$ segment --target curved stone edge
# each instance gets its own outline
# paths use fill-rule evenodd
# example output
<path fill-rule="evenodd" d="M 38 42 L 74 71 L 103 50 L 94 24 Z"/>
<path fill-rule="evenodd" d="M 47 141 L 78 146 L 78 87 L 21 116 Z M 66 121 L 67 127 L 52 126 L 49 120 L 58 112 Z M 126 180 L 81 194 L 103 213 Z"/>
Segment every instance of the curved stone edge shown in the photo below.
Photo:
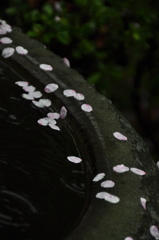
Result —
<path fill-rule="evenodd" d="M 8 65 L 13 66 L 19 73 L 28 72 L 28 77 L 34 76 L 37 80 L 35 84 L 39 90 L 44 85 L 54 81 L 59 84 L 61 88 L 72 88 L 83 93 L 86 97 L 87 102 L 91 104 L 93 108 L 93 112 L 88 114 L 79 113 L 79 105 L 75 106 L 73 101 L 65 99 L 60 92 L 57 96 L 68 108 L 71 113 L 82 127 L 84 124 L 86 139 L 90 142 L 89 146 L 93 146 L 95 156 L 94 161 L 95 169 L 91 168 L 92 176 L 100 172 L 107 172 L 107 178 L 112 178 L 116 183 L 116 187 L 110 193 L 120 196 L 123 201 L 116 205 L 112 205 L 104 201 L 95 198 L 96 193 L 102 190 L 99 183 L 94 183 L 93 187 L 91 203 L 89 208 L 83 219 L 79 225 L 67 239 L 87 239 L 95 240 L 99 238 L 102 240 L 106 239 L 110 240 L 123 239 L 127 236 L 132 234 L 135 239 L 144 239 L 141 237 L 145 235 L 145 239 L 151 239 L 149 232 L 149 227 L 153 224 L 158 224 L 159 222 L 157 213 L 158 211 L 158 170 L 150 155 L 146 145 L 141 138 L 124 118 L 120 112 L 115 108 L 109 100 L 99 94 L 75 71 L 69 68 L 64 64 L 62 59 L 45 49 L 43 45 L 34 40 L 30 40 L 25 34 L 22 34 L 20 30 L 15 28 L 8 36 L 14 40 L 11 46 L 21 45 L 30 51 L 26 56 L 21 56 L 14 54 L 11 58 L 7 59 L 0 58 Z M 120 164 L 121 162 L 130 167 L 137 167 L 143 169 L 147 173 L 146 176 L 138 177 L 129 172 L 120 175 L 112 171 L 113 166 Z M 41 63 L 51 64 L 54 68 L 52 73 L 48 74 L 39 69 L 38 64 Z M 117 131 L 122 133 L 128 138 L 128 142 L 122 142 L 114 138 L 113 133 Z M 147 211 L 143 211 L 138 198 L 143 197 L 147 198 L 148 204 Z M 5 47 L 1 43 L 0 47 L 1 51 Z M 94 137 L 89 141 L 89 137 Z"/>

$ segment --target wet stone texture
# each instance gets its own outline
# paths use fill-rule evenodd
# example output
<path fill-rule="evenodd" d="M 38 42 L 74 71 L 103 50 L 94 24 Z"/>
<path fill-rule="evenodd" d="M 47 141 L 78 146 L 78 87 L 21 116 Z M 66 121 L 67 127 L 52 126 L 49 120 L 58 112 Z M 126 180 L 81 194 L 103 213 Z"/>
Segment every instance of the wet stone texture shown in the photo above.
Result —
<path fill-rule="evenodd" d="M 7 58 L 1 56 L 0 61 L 8 67 L 20 75 L 25 81 L 29 81 L 31 85 L 35 86 L 37 90 L 42 92 L 50 101 L 54 103 L 58 112 L 63 105 L 67 110 L 67 114 L 65 124 L 71 126 L 74 138 L 78 141 L 79 151 L 83 152 L 82 163 L 85 169 L 85 181 L 86 189 L 85 206 L 81 212 L 81 216 L 80 220 L 68 235 L 63 239 L 72 240 L 122 240 L 126 239 L 143 240 L 159 239 L 156 232 L 151 232 L 159 228 L 159 219 L 158 215 L 159 209 L 159 173 L 156 165 L 151 157 L 146 145 L 141 138 L 117 109 L 113 105 L 110 100 L 99 94 L 84 80 L 82 76 L 65 64 L 62 59 L 46 49 L 42 44 L 30 39 L 18 29 L 13 28 L 13 31 L 6 34 L 13 42 L 9 44 L 9 47 L 16 48 L 16 46 L 21 46 L 29 52 L 24 55 L 16 52 L 11 56 Z M 75 95 L 68 97 L 62 93 L 68 89 L 74 90 L 77 93 L 81 93 L 84 99 L 79 100 L 74 97 Z M 44 88 L 51 83 L 57 84 L 59 86 L 57 90 L 51 93 L 44 93 Z M 107 180 L 113 182 L 112 187 L 107 188 L 103 187 L 101 183 Z M 104 173 L 102 179 L 93 180 L 99 173 Z M 146 203 L 145 209 L 141 203 L 141 198 L 145 199 Z M 1 53 L 6 46 L 1 43 L 0 47 Z M 47 64 L 47 66 L 40 68 L 40 64 Z M 80 159 L 78 164 L 82 164 Z"/>

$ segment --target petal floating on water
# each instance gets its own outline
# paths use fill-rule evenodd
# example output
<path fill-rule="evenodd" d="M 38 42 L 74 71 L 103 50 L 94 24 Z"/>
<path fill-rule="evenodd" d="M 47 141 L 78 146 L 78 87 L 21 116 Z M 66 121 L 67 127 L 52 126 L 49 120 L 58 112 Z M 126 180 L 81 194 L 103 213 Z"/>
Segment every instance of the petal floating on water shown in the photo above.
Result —
<path fill-rule="evenodd" d="M 110 180 L 107 180 L 101 183 L 101 187 L 107 188 L 111 188 L 115 186 L 115 183 L 114 182 Z"/>
<path fill-rule="evenodd" d="M 63 94 L 67 97 L 75 97 L 76 93 L 76 91 L 72 89 L 67 89 L 63 91 Z"/>
<path fill-rule="evenodd" d="M 58 89 L 58 85 L 54 83 L 49 83 L 51 84 L 46 85 L 44 89 L 45 92 L 50 93 L 56 91 Z"/>
<path fill-rule="evenodd" d="M 141 197 L 140 200 L 142 206 L 146 211 L 146 204 L 147 200 L 146 199 Z"/>
<path fill-rule="evenodd" d="M 96 194 L 96 198 L 103 199 L 111 203 L 118 203 L 120 200 L 117 196 L 110 194 L 106 192 L 100 192 Z"/>
<path fill-rule="evenodd" d="M 67 113 L 67 109 L 63 106 L 60 111 L 60 118 L 63 119 L 66 117 Z"/>
<path fill-rule="evenodd" d="M 74 156 L 68 156 L 67 159 L 71 162 L 75 163 L 79 163 L 83 160 L 81 158 Z"/>
<path fill-rule="evenodd" d="M 80 93 L 76 93 L 76 95 L 74 97 L 75 99 L 80 100 L 84 100 L 85 99 L 84 95 Z"/>
<path fill-rule="evenodd" d="M 15 51 L 15 49 L 10 47 L 6 48 L 4 48 L 2 52 L 2 56 L 5 58 L 7 58 L 11 56 L 12 56 Z"/>
<path fill-rule="evenodd" d="M 52 71 L 53 69 L 54 68 L 50 65 L 46 64 L 40 64 L 39 67 L 44 70 L 48 71 Z"/>
<path fill-rule="evenodd" d="M 63 58 L 64 63 L 69 67 L 70 67 L 70 63 L 68 59 L 67 58 Z"/>
<path fill-rule="evenodd" d="M 28 52 L 29 51 L 21 46 L 17 46 L 16 48 L 16 52 L 19 54 L 26 55 Z"/>
<path fill-rule="evenodd" d="M 18 81 L 14 83 L 21 87 L 25 87 L 28 86 L 28 82 L 24 81 Z"/>
<path fill-rule="evenodd" d="M 105 177 L 105 173 L 100 173 L 98 174 L 94 177 L 92 181 L 96 182 L 99 181 Z"/>
<path fill-rule="evenodd" d="M 122 134 L 118 132 L 114 132 L 113 134 L 115 138 L 118 138 L 116 139 L 126 141 L 127 139 L 127 137 Z"/>
<path fill-rule="evenodd" d="M 157 240 L 159 240 L 159 232 L 157 226 L 153 225 L 150 227 L 150 234 Z"/>
<path fill-rule="evenodd" d="M 130 168 L 130 172 L 131 171 L 136 174 L 141 175 L 145 175 L 147 173 L 145 172 L 144 171 L 137 168 Z"/>
<path fill-rule="evenodd" d="M 128 171 L 129 171 L 129 167 L 127 167 L 123 164 L 119 164 L 121 165 L 117 165 L 113 167 L 113 169 L 115 172 L 122 173 Z"/>
<path fill-rule="evenodd" d="M 88 104 L 82 104 L 81 107 L 82 110 L 86 112 L 91 112 L 93 110 L 91 106 Z"/>
<path fill-rule="evenodd" d="M 4 37 L 0 39 L 0 42 L 3 44 L 8 44 L 12 43 L 12 39 L 11 39 L 7 37 Z"/>

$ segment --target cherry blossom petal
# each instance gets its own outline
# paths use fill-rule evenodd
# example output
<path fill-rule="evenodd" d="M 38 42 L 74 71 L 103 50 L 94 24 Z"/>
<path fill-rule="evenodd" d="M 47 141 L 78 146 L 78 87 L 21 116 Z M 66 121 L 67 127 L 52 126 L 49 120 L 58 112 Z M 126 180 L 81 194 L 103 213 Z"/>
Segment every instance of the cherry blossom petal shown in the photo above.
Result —
<path fill-rule="evenodd" d="M 7 32 L 11 32 L 12 30 L 11 26 L 4 21 L 2 21 L 0 27 L 1 29 Z"/>
<path fill-rule="evenodd" d="M 91 112 L 93 110 L 91 106 L 88 104 L 82 104 L 81 107 L 82 110 L 86 112 Z"/>
<path fill-rule="evenodd" d="M 55 124 L 57 123 L 55 119 L 47 117 L 48 121 L 48 123 Z"/>
<path fill-rule="evenodd" d="M 68 156 L 67 159 L 71 162 L 75 163 L 79 163 L 83 160 L 81 158 L 73 156 Z"/>
<path fill-rule="evenodd" d="M 60 128 L 56 125 L 52 123 L 49 123 L 49 125 L 51 128 L 55 130 L 60 131 Z"/>
<path fill-rule="evenodd" d="M 76 93 L 76 91 L 72 89 L 67 89 L 63 91 L 63 94 L 67 97 L 75 97 Z"/>
<path fill-rule="evenodd" d="M 12 39 L 11 39 L 7 37 L 4 37 L 0 39 L 0 42 L 3 44 L 8 44 L 12 43 Z"/>
<path fill-rule="evenodd" d="M 152 225 L 150 228 L 150 234 L 157 240 L 159 239 L 159 232 L 157 226 Z"/>
<path fill-rule="evenodd" d="M 38 100 L 43 104 L 45 104 L 43 105 L 47 107 L 51 106 L 51 101 L 48 99 L 42 99 Z"/>
<path fill-rule="evenodd" d="M 3 29 L 0 28 L 0 35 L 3 35 L 7 33 L 7 31 Z"/>
<path fill-rule="evenodd" d="M 60 115 L 60 114 L 55 112 L 53 113 L 51 112 L 46 115 L 50 118 L 56 119 L 59 119 Z"/>
<path fill-rule="evenodd" d="M 21 46 L 17 46 L 16 48 L 16 52 L 19 54 L 26 55 L 28 52 L 29 51 Z"/>
<path fill-rule="evenodd" d="M 133 238 L 128 236 L 129 237 L 127 237 L 123 240 L 133 240 Z"/>
<path fill-rule="evenodd" d="M 44 70 L 48 71 L 52 71 L 53 69 L 54 68 L 50 65 L 46 64 L 40 64 L 39 67 Z"/>
<path fill-rule="evenodd" d="M 118 173 L 122 173 L 128 171 L 129 171 L 129 167 L 127 167 L 123 164 L 119 164 L 121 165 L 117 165 L 113 167 L 113 170 Z"/>
<path fill-rule="evenodd" d="M 14 83 L 21 87 L 25 87 L 28 86 L 28 82 L 24 81 L 18 81 Z"/>
<path fill-rule="evenodd" d="M 98 174 L 94 177 L 92 181 L 97 182 L 99 181 L 105 177 L 105 173 L 100 173 Z"/>
<path fill-rule="evenodd" d="M 33 91 L 35 92 L 30 92 L 31 95 L 35 98 L 40 98 L 42 95 L 43 94 L 39 91 Z"/>
<path fill-rule="evenodd" d="M 147 200 L 146 199 L 141 197 L 140 200 L 142 206 L 146 211 L 146 204 Z"/>
<path fill-rule="evenodd" d="M 126 141 L 127 139 L 127 137 L 122 134 L 118 132 L 114 132 L 116 133 L 113 133 L 114 137 L 118 139 L 119 140 L 121 140 Z"/>
<path fill-rule="evenodd" d="M 144 171 L 137 168 L 130 168 L 130 172 L 131 171 L 136 174 L 141 175 L 145 175 L 147 173 L 145 172 Z"/>
<path fill-rule="evenodd" d="M 111 203 L 118 203 L 120 200 L 118 197 L 113 195 L 106 192 L 100 192 L 96 194 L 96 198 L 103 199 Z"/>
<path fill-rule="evenodd" d="M 67 109 L 63 106 L 60 111 L 60 118 L 63 119 L 66 117 L 67 113 Z"/>
<path fill-rule="evenodd" d="M 107 180 L 101 183 L 101 187 L 107 188 L 111 188 L 115 186 L 115 183 L 114 182 L 110 180 Z"/>
<path fill-rule="evenodd" d="M 24 90 L 27 92 L 31 92 L 35 91 L 35 87 L 31 85 L 29 86 L 24 86 L 23 89 Z"/>
<path fill-rule="evenodd" d="M 13 55 L 15 51 L 15 49 L 10 47 L 6 47 L 8 48 L 4 48 L 2 52 L 2 56 L 5 58 L 7 58 Z"/>
<path fill-rule="evenodd" d="M 84 95 L 80 93 L 76 93 L 76 95 L 74 97 L 75 99 L 80 100 L 84 100 L 85 99 Z"/>
<path fill-rule="evenodd" d="M 32 95 L 28 94 L 22 94 L 22 97 L 28 100 L 34 100 L 34 97 Z"/>
<path fill-rule="evenodd" d="M 69 67 L 70 67 L 70 63 L 68 59 L 67 58 L 63 58 L 64 63 Z"/>
<path fill-rule="evenodd" d="M 57 90 L 59 86 L 56 84 L 52 83 L 47 85 L 46 86 L 44 89 L 45 92 L 49 93 L 53 92 Z"/>
<path fill-rule="evenodd" d="M 32 103 L 36 106 L 40 108 L 44 108 L 45 106 L 43 102 L 40 102 L 40 100 L 38 101 L 34 101 L 36 100 L 32 101 Z"/>
<path fill-rule="evenodd" d="M 40 125 L 45 126 L 49 125 L 48 124 L 48 118 L 42 118 L 37 121 Z"/>

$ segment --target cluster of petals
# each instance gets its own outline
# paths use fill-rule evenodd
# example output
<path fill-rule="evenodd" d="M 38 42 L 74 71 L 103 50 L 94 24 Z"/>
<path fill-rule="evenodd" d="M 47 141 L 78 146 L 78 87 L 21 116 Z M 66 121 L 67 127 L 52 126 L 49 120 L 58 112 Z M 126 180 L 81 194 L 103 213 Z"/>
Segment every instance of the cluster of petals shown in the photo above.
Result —
<path fill-rule="evenodd" d="M 79 163 L 83 160 L 81 158 L 74 156 L 68 156 L 67 159 L 69 161 L 77 164 L 78 163 Z"/>
<path fill-rule="evenodd" d="M 1 43 L 4 44 L 8 44 L 12 43 L 12 39 L 11 39 L 7 37 L 2 37 L 0 40 Z"/>
<path fill-rule="evenodd" d="M 159 240 L 159 231 L 157 227 L 158 226 L 152 225 L 150 228 L 150 234 L 157 240 Z"/>
<path fill-rule="evenodd" d="M 39 67 L 43 70 L 48 71 L 52 71 L 53 69 L 54 68 L 50 65 L 46 64 L 40 64 Z"/>
<path fill-rule="evenodd" d="M 98 174 L 94 177 L 92 181 L 97 182 L 101 180 L 105 177 L 105 173 L 100 173 Z"/>
<path fill-rule="evenodd" d="M 16 51 L 19 55 L 20 54 L 24 55 L 28 53 L 28 50 L 27 50 L 20 46 L 17 46 L 19 47 L 15 47 L 17 48 L 15 49 L 11 47 L 4 48 L 2 52 L 2 56 L 5 58 L 7 58 L 13 55 L 16 49 Z"/>
<path fill-rule="evenodd" d="M 41 99 L 38 101 L 33 100 L 32 103 L 37 107 L 42 108 L 51 106 L 51 101 L 48 99 Z"/>
<path fill-rule="evenodd" d="M 51 117 L 48 117 L 51 115 L 47 115 L 47 117 L 39 119 L 38 122 L 40 125 L 44 126 L 48 126 L 55 130 L 60 131 L 60 128 L 55 124 L 57 123 L 55 119 L 55 118 Z M 57 119 L 57 115 L 55 115 L 56 119 Z"/>
<path fill-rule="evenodd" d="M 11 32 L 12 30 L 12 29 L 10 25 L 5 22 L 7 21 L 1 20 L 0 21 L 0 34 L 6 34 L 7 32 Z"/>
<path fill-rule="evenodd" d="M 64 96 L 69 97 L 73 97 L 78 100 L 84 100 L 85 97 L 84 96 L 82 93 L 76 93 L 76 91 L 72 89 L 67 89 L 63 91 Z"/>
<path fill-rule="evenodd" d="M 23 86 L 23 90 L 24 90 L 29 93 L 25 94 L 26 93 L 22 94 L 22 97 L 28 100 L 34 100 L 36 98 L 40 98 L 42 95 L 43 94 L 39 91 L 35 91 L 35 87 L 31 85 L 29 86 Z"/>
<path fill-rule="evenodd" d="M 110 202 L 111 203 L 117 203 L 121 200 L 116 196 L 106 192 L 100 192 L 96 194 L 96 198 L 103 199 L 106 201 Z"/>
<path fill-rule="evenodd" d="M 126 141 L 127 139 L 127 137 L 122 134 L 118 132 L 114 132 L 113 134 L 115 138 L 117 138 L 119 140 Z"/>

